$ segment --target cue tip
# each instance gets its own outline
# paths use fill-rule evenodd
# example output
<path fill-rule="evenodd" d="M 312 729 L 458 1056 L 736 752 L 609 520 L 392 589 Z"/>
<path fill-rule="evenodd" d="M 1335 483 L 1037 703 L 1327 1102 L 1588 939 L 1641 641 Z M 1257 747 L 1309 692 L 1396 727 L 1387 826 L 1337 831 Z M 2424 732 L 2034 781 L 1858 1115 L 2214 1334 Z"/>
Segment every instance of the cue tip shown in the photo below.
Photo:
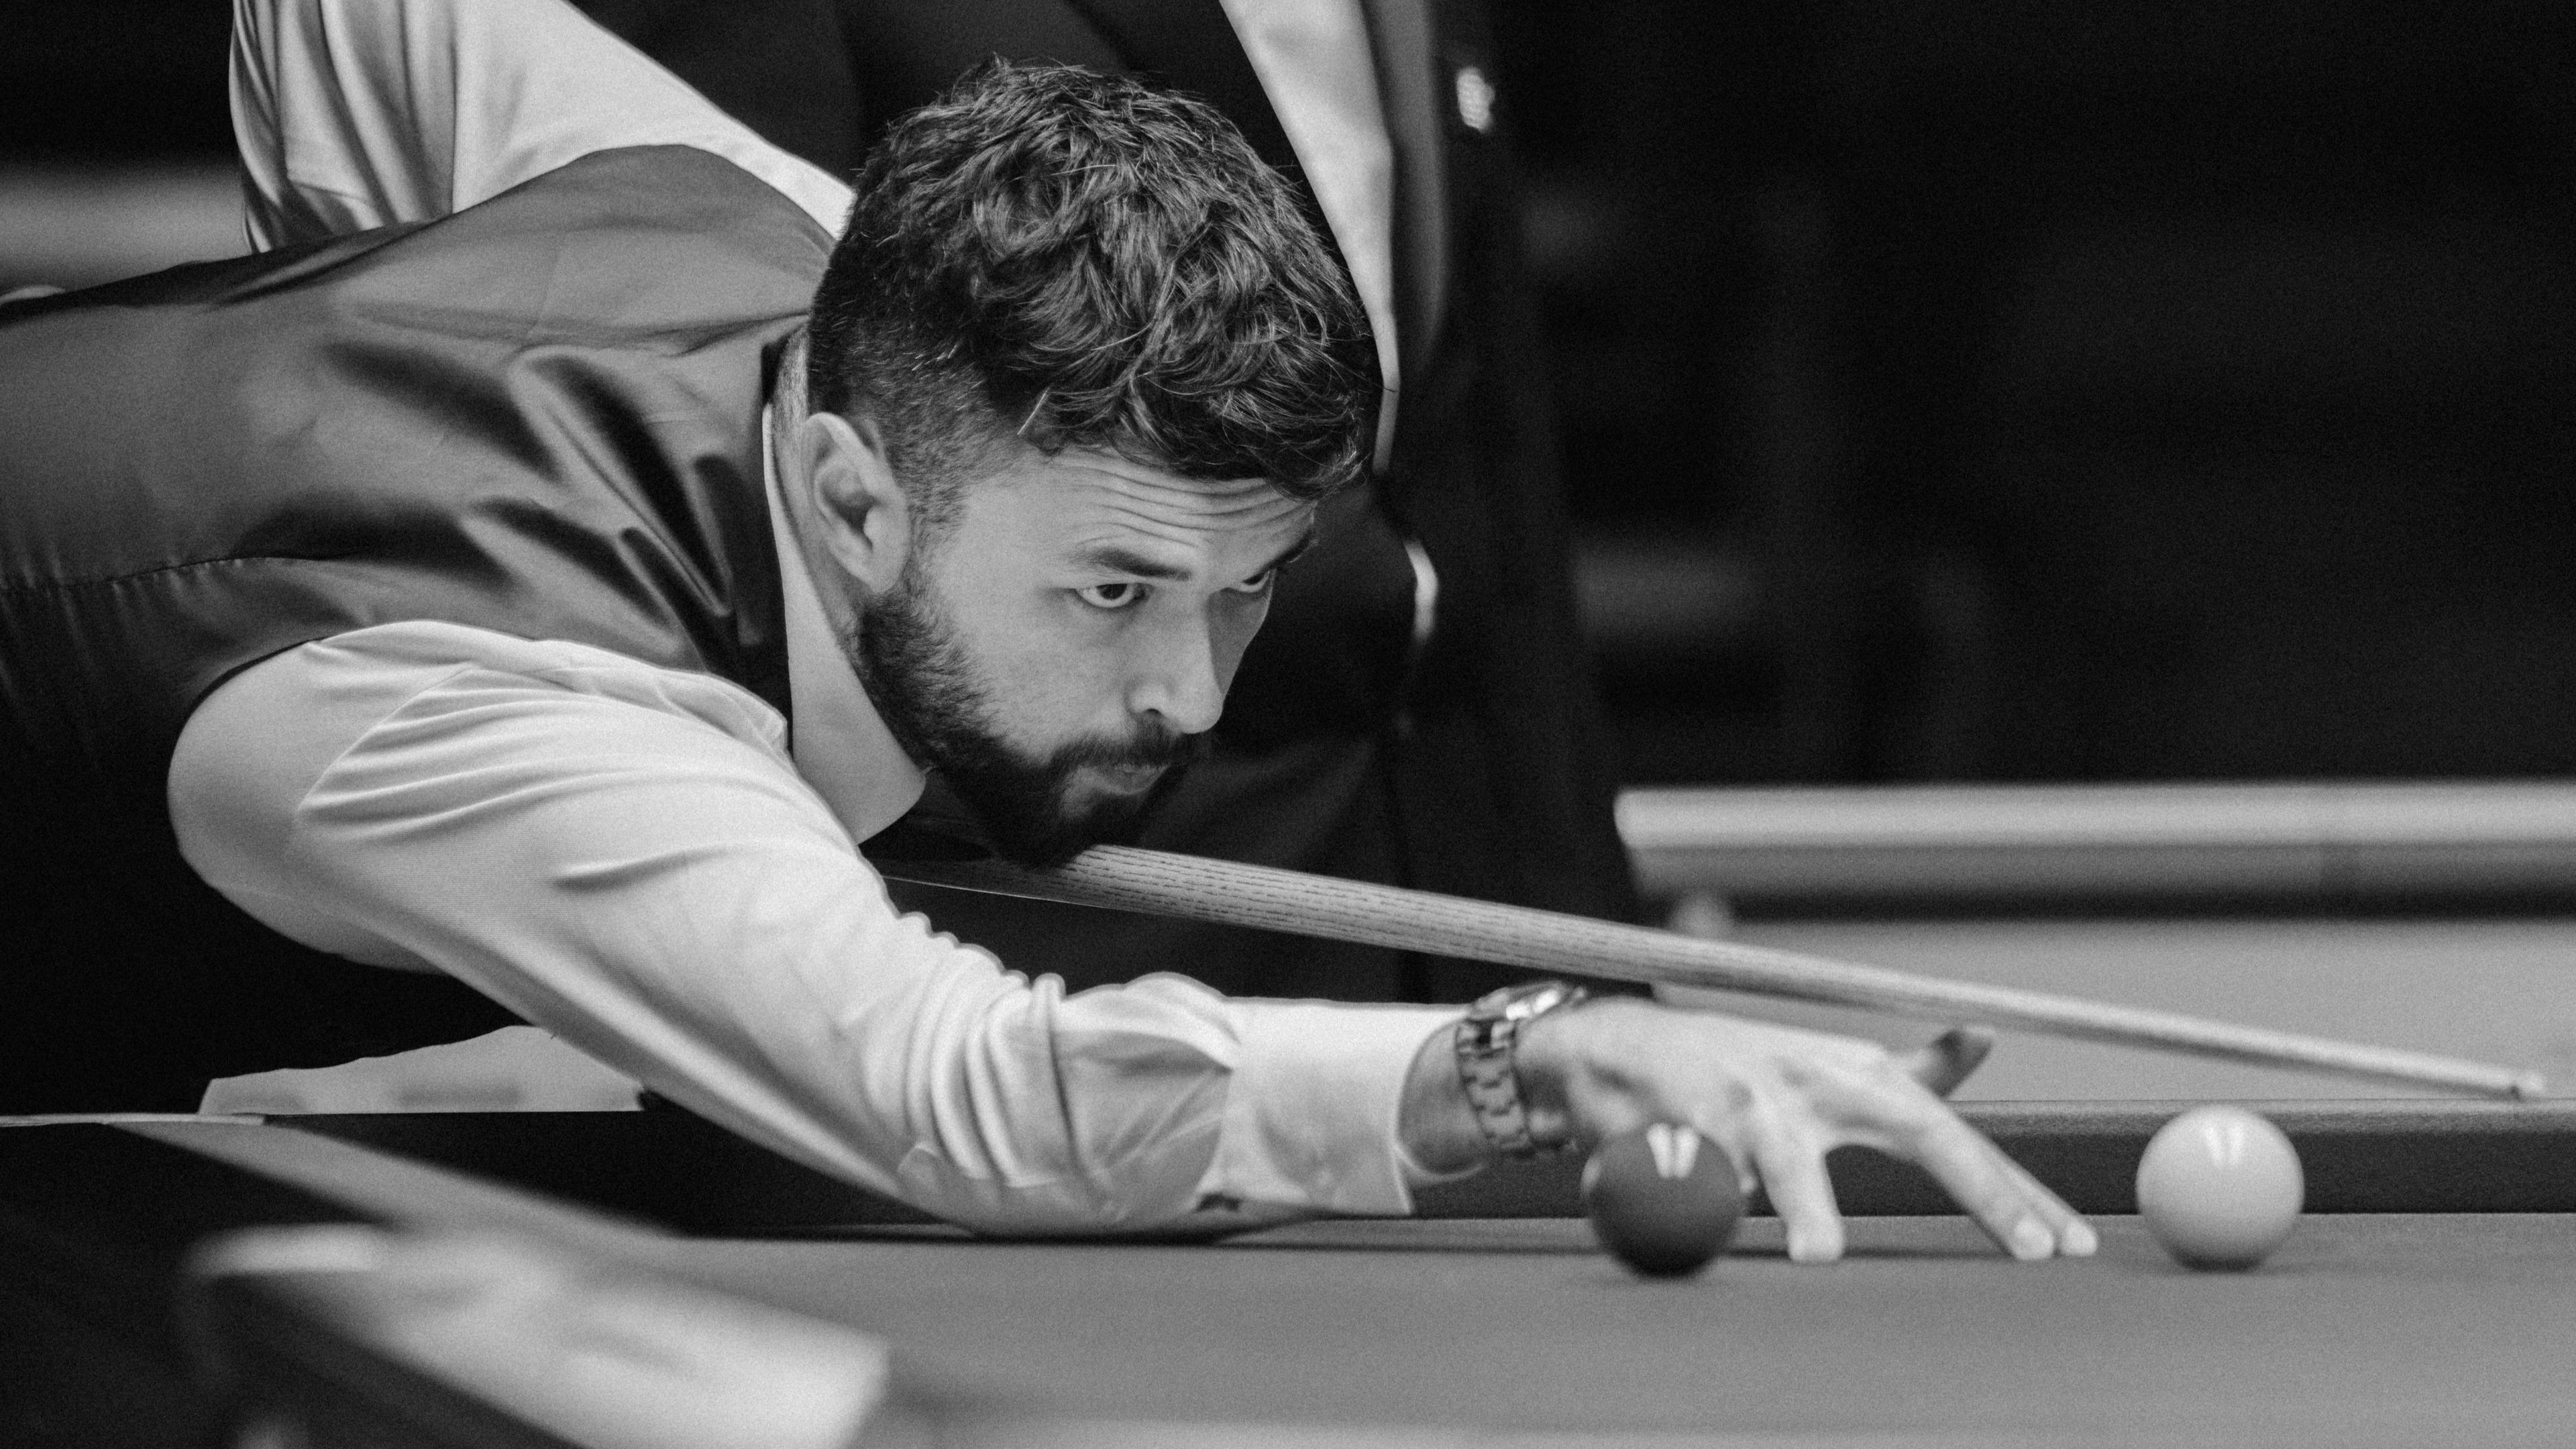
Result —
<path fill-rule="evenodd" d="M 2548 1095 L 2547 1080 L 2542 1073 L 2533 1071 L 2519 1074 L 2510 1085 L 2510 1094 L 2513 1099 L 2524 1101 L 2536 1100 Z"/>

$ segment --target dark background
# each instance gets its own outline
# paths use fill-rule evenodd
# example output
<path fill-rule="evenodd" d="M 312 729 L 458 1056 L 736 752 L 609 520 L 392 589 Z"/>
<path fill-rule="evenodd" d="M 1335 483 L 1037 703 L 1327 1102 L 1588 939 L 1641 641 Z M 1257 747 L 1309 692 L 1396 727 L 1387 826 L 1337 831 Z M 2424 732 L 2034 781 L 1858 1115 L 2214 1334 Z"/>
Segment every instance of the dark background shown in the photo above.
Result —
<path fill-rule="evenodd" d="M 1500 111 L 1526 162 L 1528 257 L 1548 326 L 1586 618 L 1627 781 L 2551 776 L 2576 770 L 2576 252 L 2576 7 L 2538 0 L 1763 0 L 1492 0 L 1505 58 Z M 238 245 L 228 216 L 221 0 L 0 0 L 0 284 L 92 281 Z"/>

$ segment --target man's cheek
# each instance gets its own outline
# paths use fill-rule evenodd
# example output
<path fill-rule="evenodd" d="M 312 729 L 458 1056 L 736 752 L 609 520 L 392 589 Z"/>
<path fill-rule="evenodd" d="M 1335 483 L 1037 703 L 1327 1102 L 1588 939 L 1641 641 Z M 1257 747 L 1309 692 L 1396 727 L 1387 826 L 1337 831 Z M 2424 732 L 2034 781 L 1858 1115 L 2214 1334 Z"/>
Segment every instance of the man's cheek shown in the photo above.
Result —
<path fill-rule="evenodd" d="M 1098 728 L 1101 719 L 1119 717 L 1111 682 L 1115 676 L 1105 665 L 1095 667 L 1069 654 L 1027 656 L 993 676 L 988 692 L 1006 740 L 1027 759 L 1042 759 Z"/>

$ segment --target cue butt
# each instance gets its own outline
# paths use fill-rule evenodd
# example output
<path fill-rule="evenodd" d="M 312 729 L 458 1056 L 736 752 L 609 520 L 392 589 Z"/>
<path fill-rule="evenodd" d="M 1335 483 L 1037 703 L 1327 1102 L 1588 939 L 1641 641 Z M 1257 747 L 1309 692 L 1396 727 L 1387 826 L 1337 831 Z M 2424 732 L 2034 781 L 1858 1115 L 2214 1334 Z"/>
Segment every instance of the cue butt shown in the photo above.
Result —
<path fill-rule="evenodd" d="M 1050 871 L 992 861 L 872 862 L 883 875 L 921 883 L 1259 929 L 1555 972 L 1678 986 L 1726 989 L 1960 1023 L 1971 1023 L 2514 1099 L 2541 1097 L 2546 1084 L 2537 1073 L 2019 989 L 1963 982 L 1732 942 L 1705 940 L 1638 926 L 1247 864 L 1120 846 L 1099 846 Z"/>

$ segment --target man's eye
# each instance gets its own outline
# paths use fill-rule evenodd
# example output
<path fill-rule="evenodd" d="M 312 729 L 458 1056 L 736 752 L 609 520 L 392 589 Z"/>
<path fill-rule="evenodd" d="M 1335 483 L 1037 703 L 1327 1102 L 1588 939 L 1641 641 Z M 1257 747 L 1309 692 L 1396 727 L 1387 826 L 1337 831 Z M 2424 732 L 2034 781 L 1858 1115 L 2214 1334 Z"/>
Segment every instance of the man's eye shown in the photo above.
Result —
<path fill-rule="evenodd" d="M 1278 570 L 1274 567 L 1233 586 L 1235 591 L 1255 595 L 1268 593 L 1278 576 Z"/>
<path fill-rule="evenodd" d="M 1133 581 L 1121 581 L 1090 586 L 1076 590 L 1077 595 L 1085 603 L 1104 610 L 1125 609 L 1144 598 L 1144 586 Z"/>

